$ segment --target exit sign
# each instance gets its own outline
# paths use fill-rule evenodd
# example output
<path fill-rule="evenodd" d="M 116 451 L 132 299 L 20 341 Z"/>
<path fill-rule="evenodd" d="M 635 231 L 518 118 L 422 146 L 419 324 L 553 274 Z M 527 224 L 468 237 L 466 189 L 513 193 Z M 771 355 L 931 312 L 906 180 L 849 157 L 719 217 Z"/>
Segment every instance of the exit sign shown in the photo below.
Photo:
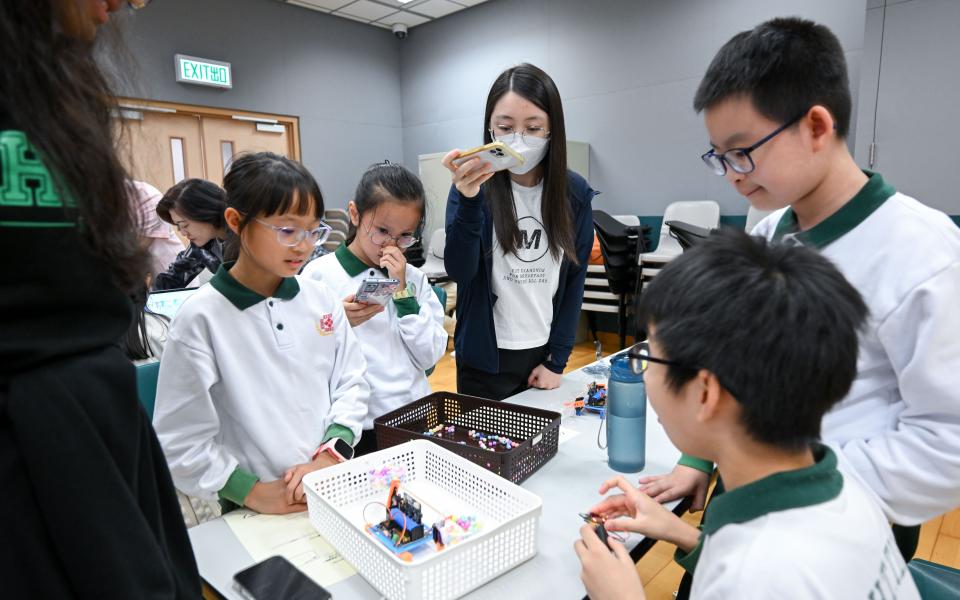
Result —
<path fill-rule="evenodd" d="M 219 61 L 194 57 L 180 54 L 175 54 L 176 72 L 176 81 L 185 83 L 223 88 L 232 88 L 232 75 L 230 63 Z"/>

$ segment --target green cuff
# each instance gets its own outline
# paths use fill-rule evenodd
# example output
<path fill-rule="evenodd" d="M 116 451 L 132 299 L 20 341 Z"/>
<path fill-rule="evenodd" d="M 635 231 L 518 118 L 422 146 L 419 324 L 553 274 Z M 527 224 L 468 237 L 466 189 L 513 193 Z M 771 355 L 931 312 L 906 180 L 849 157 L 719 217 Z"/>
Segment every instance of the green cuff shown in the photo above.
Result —
<path fill-rule="evenodd" d="M 333 438 L 340 438 L 353 447 L 354 435 L 351 429 L 339 424 L 335 423 L 329 426 L 321 442 L 322 445 Z"/>
<path fill-rule="evenodd" d="M 218 492 L 218 496 L 222 499 L 227 500 L 240 506 L 244 506 L 244 501 L 251 491 L 254 486 L 259 480 L 257 476 L 249 472 L 244 470 L 238 466 L 231 474 L 223 488 Z"/>
<path fill-rule="evenodd" d="M 398 319 L 411 314 L 418 314 L 420 310 L 420 306 L 416 298 L 412 297 L 405 298 L 399 299 L 394 298 L 393 301 L 398 310 Z"/>
<path fill-rule="evenodd" d="M 682 454 L 678 462 L 678 464 L 699 470 L 709 475 L 712 475 L 714 468 L 714 462 Z"/>
<path fill-rule="evenodd" d="M 673 560 L 693 576 L 703 545 L 704 536 L 701 534 L 700 540 L 695 548 L 689 553 L 685 553 L 679 548 L 676 549 Z"/>

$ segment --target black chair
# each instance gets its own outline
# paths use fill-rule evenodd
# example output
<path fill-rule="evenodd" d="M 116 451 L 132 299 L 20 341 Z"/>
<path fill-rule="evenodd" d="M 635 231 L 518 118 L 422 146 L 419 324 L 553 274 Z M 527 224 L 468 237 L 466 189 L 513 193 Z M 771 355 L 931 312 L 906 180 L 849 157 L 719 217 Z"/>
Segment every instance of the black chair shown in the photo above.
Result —
<path fill-rule="evenodd" d="M 630 299 L 636 296 L 639 277 L 638 256 L 649 248 L 649 226 L 630 226 L 626 225 L 604 211 L 593 210 L 594 225 L 603 258 L 610 293 L 617 295 L 617 314 L 618 320 L 619 348 L 625 347 L 628 318 L 628 309 L 631 304 Z M 592 333 L 596 341 L 596 315 L 588 312 L 588 318 Z"/>
<path fill-rule="evenodd" d="M 680 221 L 672 220 L 665 223 L 670 229 L 670 235 L 676 239 L 684 251 L 694 245 L 707 238 L 715 230 L 701 227 Z"/>
<path fill-rule="evenodd" d="M 418 268 L 424 265 L 426 259 L 423 245 L 421 240 L 417 239 L 415 243 L 404 251 L 404 253 L 408 263 L 413 266 Z"/>

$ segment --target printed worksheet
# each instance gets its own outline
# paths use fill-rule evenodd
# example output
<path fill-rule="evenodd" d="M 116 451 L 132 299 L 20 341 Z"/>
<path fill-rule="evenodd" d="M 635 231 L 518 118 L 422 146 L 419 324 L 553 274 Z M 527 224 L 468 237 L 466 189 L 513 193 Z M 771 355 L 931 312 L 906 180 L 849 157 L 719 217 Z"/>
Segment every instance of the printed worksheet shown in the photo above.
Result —
<path fill-rule="evenodd" d="M 307 512 L 285 515 L 263 515 L 244 509 L 230 512 L 223 517 L 249 554 L 258 562 L 275 555 L 283 556 L 318 584 L 327 587 L 357 573 L 316 530 L 311 523 Z"/>

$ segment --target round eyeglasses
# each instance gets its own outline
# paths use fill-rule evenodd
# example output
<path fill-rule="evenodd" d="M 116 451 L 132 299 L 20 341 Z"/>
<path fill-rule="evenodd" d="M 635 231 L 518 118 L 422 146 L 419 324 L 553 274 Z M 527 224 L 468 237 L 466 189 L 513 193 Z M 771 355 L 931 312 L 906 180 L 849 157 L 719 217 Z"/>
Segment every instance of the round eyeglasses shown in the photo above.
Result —
<path fill-rule="evenodd" d="M 378 246 L 382 246 L 392 239 L 400 249 L 406 249 L 412 246 L 417 242 L 418 238 L 412 235 L 393 236 L 383 229 L 377 227 L 373 228 L 364 226 L 367 235 L 374 244 Z"/>
<path fill-rule="evenodd" d="M 320 245 L 328 238 L 332 228 L 321 221 L 320 227 L 312 229 L 306 229 L 298 227 L 284 226 L 277 226 L 258 219 L 254 219 L 257 223 L 272 229 L 276 232 L 277 242 L 284 246 L 294 247 L 301 243 L 304 239 L 308 239 L 312 245 Z"/>
<path fill-rule="evenodd" d="M 527 138 L 545 139 L 549 139 L 550 132 L 541 127 L 528 127 L 519 132 L 506 126 L 498 126 L 495 128 L 488 129 L 492 140 L 500 141 L 508 145 L 514 143 L 518 137 L 526 144 Z"/>

